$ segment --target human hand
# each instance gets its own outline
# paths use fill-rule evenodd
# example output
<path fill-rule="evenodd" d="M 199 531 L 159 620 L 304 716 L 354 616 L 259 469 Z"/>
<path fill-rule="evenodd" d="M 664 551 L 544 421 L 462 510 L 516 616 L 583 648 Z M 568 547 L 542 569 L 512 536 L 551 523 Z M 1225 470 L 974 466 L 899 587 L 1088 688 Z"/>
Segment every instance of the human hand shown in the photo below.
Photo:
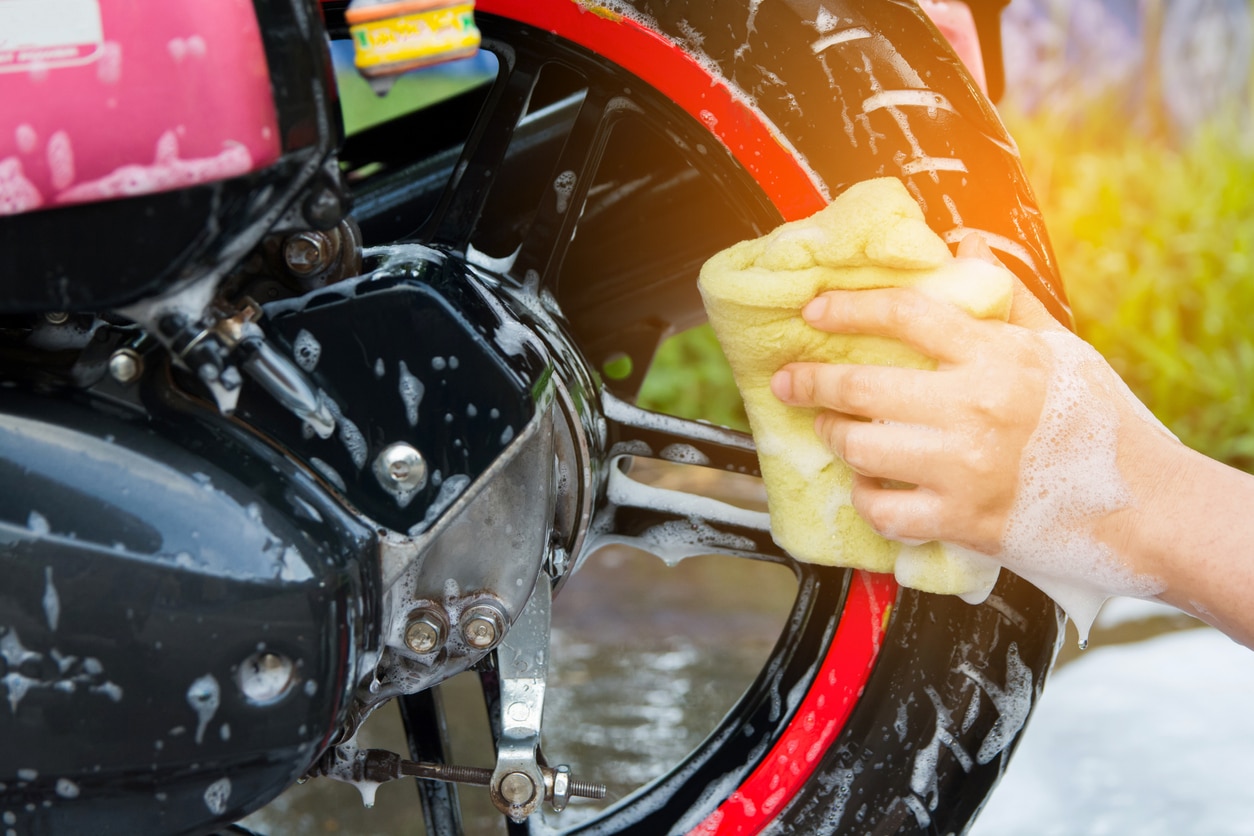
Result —
<path fill-rule="evenodd" d="M 882 535 L 905 542 L 943 540 L 990 555 L 1058 599 L 1079 622 L 1094 613 L 1107 594 L 1154 595 L 1156 581 L 1136 575 L 1111 550 L 1107 523 L 1133 502 L 1123 471 L 1139 473 L 1135 462 L 1121 461 L 1119 454 L 1147 430 L 1164 433 L 1099 355 L 1055 321 L 1026 289 L 1017 287 L 1010 323 L 977 319 L 915 290 L 898 288 L 825 293 L 808 304 L 802 314 L 813 327 L 832 332 L 870 334 L 898 339 L 938 362 L 935 371 L 873 366 L 798 363 L 785 366 L 772 380 L 772 391 L 788 405 L 821 407 L 815 431 L 856 473 L 851 499 L 856 510 Z M 971 235 L 959 247 L 959 256 L 994 259 L 983 240 Z"/>
<path fill-rule="evenodd" d="M 937 361 L 935 372 L 880 366 L 795 363 L 785 367 L 772 379 L 772 391 L 786 404 L 825 408 L 816 420 L 815 431 L 854 471 L 853 506 L 882 535 L 905 542 L 945 540 L 988 554 L 1000 553 L 1002 536 L 1018 485 L 1021 455 L 1040 418 L 1051 361 L 1048 349 L 1038 344 L 1036 330 L 1063 330 L 1025 289 L 1017 286 L 1011 324 L 975 319 L 956 307 L 907 288 L 828 292 L 806 305 L 802 315 L 814 327 L 830 332 L 872 334 L 895 338 Z M 978 257 L 997 262 L 982 239 L 972 234 L 959 245 L 959 257 Z M 902 490 L 900 482 L 917 487 Z"/>

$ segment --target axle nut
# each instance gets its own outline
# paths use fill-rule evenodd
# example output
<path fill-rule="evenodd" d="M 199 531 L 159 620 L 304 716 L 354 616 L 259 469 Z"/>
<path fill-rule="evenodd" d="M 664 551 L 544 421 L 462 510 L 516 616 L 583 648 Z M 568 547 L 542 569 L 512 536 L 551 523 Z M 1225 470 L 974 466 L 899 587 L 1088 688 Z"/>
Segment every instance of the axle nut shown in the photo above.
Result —
<path fill-rule="evenodd" d="M 285 240 L 283 247 L 283 256 L 286 267 L 293 275 L 303 278 L 312 276 L 329 269 L 337 253 L 335 245 L 328 234 L 317 230 L 309 230 L 296 233 Z"/>
<path fill-rule="evenodd" d="M 535 797 L 536 789 L 533 780 L 523 772 L 510 772 L 503 777 L 500 784 L 500 795 L 509 805 L 520 806 L 527 804 Z"/>

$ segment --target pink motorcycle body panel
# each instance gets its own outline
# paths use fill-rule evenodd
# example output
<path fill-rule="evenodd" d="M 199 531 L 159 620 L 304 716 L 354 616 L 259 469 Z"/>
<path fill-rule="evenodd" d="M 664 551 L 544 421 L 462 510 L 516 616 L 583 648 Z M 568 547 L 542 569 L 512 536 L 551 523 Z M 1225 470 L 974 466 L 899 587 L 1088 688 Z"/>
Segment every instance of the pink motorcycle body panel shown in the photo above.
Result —
<path fill-rule="evenodd" d="M 236 176 L 270 165 L 280 154 L 280 139 L 264 49 L 252 0 L 160 0 L 0 0 L 0 215 L 170 190 Z"/>

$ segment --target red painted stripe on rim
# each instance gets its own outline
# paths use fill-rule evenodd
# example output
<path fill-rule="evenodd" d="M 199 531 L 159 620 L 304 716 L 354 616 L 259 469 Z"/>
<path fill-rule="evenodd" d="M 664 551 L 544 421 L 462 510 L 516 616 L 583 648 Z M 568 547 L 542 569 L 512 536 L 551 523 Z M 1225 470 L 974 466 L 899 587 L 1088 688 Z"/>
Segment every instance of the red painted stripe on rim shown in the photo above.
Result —
<path fill-rule="evenodd" d="M 781 738 L 741 787 L 691 832 L 688 836 L 748 836 L 759 833 L 789 803 L 814 772 L 824 753 L 837 737 L 861 695 L 878 656 L 885 631 L 889 608 L 898 590 L 893 576 L 859 571 L 853 575 L 840 622 L 816 679 Z"/>
<path fill-rule="evenodd" d="M 811 173 L 795 159 L 764 115 L 738 98 L 722 79 L 713 78 L 709 71 L 673 42 L 639 22 L 577 0 L 477 0 L 477 10 L 523 22 L 584 46 L 636 75 L 701 121 L 752 175 L 787 221 L 809 216 L 827 204 Z M 776 745 L 743 784 L 691 833 L 749 836 L 760 832 L 794 797 L 816 769 L 822 755 L 841 732 L 873 669 L 883 640 L 889 610 L 899 589 L 892 576 L 858 572 L 854 574 L 841 618 L 814 683 Z"/>
<path fill-rule="evenodd" d="M 781 137 L 764 115 L 741 100 L 723 80 L 716 77 L 673 42 L 636 21 L 592 4 L 565 0 L 478 0 L 476 10 L 513 19 L 558 35 L 590 49 L 631 72 L 681 106 L 687 112 L 700 120 L 761 186 L 787 221 L 809 216 L 827 204 L 819 185 L 782 142 Z"/>

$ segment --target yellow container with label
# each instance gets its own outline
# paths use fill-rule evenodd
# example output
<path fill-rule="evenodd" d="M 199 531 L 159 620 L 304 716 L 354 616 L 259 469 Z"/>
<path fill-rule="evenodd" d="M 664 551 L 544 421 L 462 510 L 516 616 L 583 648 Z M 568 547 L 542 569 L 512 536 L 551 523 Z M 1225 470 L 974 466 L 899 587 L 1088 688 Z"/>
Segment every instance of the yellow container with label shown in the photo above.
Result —
<path fill-rule="evenodd" d="M 355 49 L 355 64 L 360 73 L 368 78 L 395 75 L 424 66 L 471 56 L 476 53 L 482 37 L 474 21 L 474 3 L 443 0 L 396 0 L 396 2 L 366 3 L 354 2 L 345 13 Z"/>

